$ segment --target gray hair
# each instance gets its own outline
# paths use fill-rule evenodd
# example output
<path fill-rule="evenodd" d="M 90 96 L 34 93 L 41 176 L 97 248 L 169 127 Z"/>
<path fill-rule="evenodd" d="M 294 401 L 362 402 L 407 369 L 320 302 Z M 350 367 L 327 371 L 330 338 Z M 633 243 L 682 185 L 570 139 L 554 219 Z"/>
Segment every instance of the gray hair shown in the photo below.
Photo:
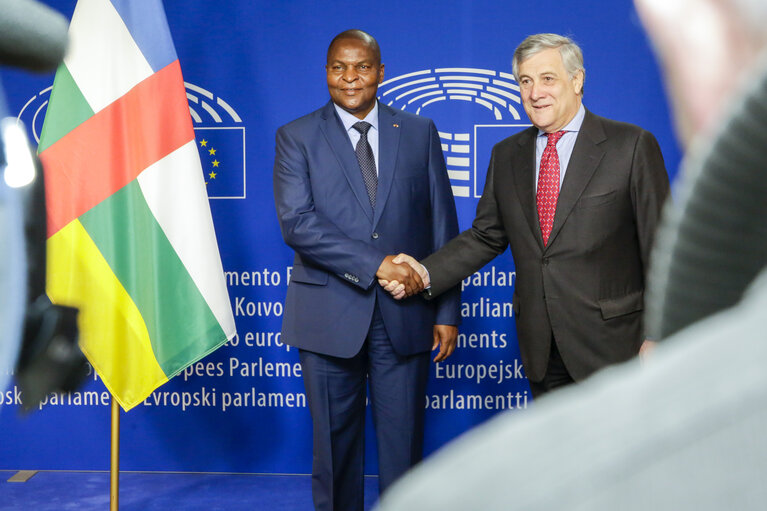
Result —
<path fill-rule="evenodd" d="M 512 61 L 512 70 L 516 80 L 519 81 L 519 65 L 526 60 L 543 51 L 549 49 L 558 49 L 562 58 L 563 64 L 570 78 L 573 78 L 580 70 L 583 74 L 583 81 L 585 85 L 585 69 L 583 63 L 583 56 L 580 47 L 570 38 L 556 34 L 550 33 L 542 33 L 528 36 L 515 50 Z M 580 93 L 583 94 L 583 88 Z"/>

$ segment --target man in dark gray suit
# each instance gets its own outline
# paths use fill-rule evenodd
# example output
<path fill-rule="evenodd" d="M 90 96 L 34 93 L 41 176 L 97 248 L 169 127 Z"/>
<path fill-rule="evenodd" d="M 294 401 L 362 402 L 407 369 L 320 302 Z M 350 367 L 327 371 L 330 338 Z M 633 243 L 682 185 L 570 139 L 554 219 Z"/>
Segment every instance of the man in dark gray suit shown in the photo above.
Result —
<path fill-rule="evenodd" d="M 635 361 L 605 370 L 584 384 L 558 392 L 528 412 L 500 414 L 428 459 L 385 496 L 378 511 L 541 510 L 596 511 L 763 510 L 767 501 L 766 468 L 767 391 L 765 315 L 767 308 L 767 238 L 764 234 L 767 186 L 767 55 L 767 5 L 761 0 L 696 0 L 692 3 L 635 0 L 636 8 L 661 57 L 679 138 L 689 146 L 679 184 L 679 201 L 669 205 L 660 228 L 648 285 L 647 324 L 662 343 L 641 365 Z M 701 44 L 701 27 L 709 37 Z M 718 278 L 709 278 L 714 267 Z"/>
<path fill-rule="evenodd" d="M 439 295 L 493 259 L 510 245 L 517 277 L 513 299 L 521 355 L 534 396 L 586 377 L 604 366 L 628 360 L 643 348 L 642 325 L 643 296 L 648 258 L 661 207 L 669 191 L 668 178 L 658 144 L 652 134 L 636 126 L 609 120 L 592 114 L 582 106 L 585 73 L 581 50 L 571 39 L 554 34 L 538 34 L 527 37 L 514 52 L 513 71 L 519 85 L 524 108 L 534 126 L 498 143 L 493 149 L 484 191 L 472 227 L 421 263 L 429 271 L 431 296 Z"/>

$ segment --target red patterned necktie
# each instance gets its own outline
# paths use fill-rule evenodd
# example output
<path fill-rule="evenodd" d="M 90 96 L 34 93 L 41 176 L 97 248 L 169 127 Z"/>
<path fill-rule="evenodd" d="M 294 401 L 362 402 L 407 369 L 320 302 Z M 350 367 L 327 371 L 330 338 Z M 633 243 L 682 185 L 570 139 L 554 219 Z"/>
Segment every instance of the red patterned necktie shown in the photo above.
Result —
<path fill-rule="evenodd" d="M 541 158 L 536 196 L 537 208 L 544 246 L 546 246 L 551 232 L 556 208 L 560 185 L 560 167 L 556 144 L 566 131 L 559 131 L 547 134 L 548 140 Z"/>

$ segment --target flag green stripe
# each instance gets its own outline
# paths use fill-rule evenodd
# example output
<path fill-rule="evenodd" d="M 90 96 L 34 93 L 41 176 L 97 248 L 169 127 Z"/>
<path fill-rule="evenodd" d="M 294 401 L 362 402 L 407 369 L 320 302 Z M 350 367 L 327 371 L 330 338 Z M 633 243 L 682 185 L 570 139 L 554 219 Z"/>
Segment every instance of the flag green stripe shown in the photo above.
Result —
<path fill-rule="evenodd" d="M 187 365 L 195 361 L 226 341 L 226 336 L 207 304 L 148 207 L 137 181 L 133 181 L 81 217 L 81 222 L 136 305 L 144 320 L 157 361 L 167 376 L 172 377 Z"/>
<path fill-rule="evenodd" d="M 61 64 L 56 73 L 50 97 L 38 147 L 38 152 L 42 152 L 76 127 L 92 116 L 94 112 L 88 103 L 65 65 Z"/>

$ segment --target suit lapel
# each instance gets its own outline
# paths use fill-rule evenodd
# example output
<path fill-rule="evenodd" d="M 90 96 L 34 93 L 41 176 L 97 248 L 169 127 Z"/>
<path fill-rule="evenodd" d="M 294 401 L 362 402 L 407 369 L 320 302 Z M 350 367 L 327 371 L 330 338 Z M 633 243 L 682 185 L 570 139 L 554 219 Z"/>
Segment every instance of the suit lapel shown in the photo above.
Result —
<path fill-rule="evenodd" d="M 323 110 L 321 114 L 322 121 L 320 127 L 337 159 L 346 178 L 363 211 L 369 220 L 373 220 L 373 212 L 361 172 L 358 162 L 348 135 L 336 113 L 332 102 L 329 102 Z"/>
<path fill-rule="evenodd" d="M 565 175 L 558 199 L 552 230 L 547 247 L 551 246 L 555 239 L 593 175 L 604 155 L 604 151 L 598 145 L 606 139 L 603 128 L 594 115 L 586 111 Z"/>
<path fill-rule="evenodd" d="M 379 140 L 378 183 L 373 225 L 375 227 L 380 219 L 392 186 L 400 139 L 401 129 L 399 125 L 401 121 L 396 111 L 384 105 L 379 102 Z"/>
<path fill-rule="evenodd" d="M 538 240 L 539 246 L 543 249 L 541 230 L 536 207 L 535 174 L 535 141 L 538 130 L 533 127 L 525 131 L 525 136 L 519 138 L 517 150 L 512 155 L 511 167 L 516 191 L 520 205 L 524 213 L 534 238 Z"/>

